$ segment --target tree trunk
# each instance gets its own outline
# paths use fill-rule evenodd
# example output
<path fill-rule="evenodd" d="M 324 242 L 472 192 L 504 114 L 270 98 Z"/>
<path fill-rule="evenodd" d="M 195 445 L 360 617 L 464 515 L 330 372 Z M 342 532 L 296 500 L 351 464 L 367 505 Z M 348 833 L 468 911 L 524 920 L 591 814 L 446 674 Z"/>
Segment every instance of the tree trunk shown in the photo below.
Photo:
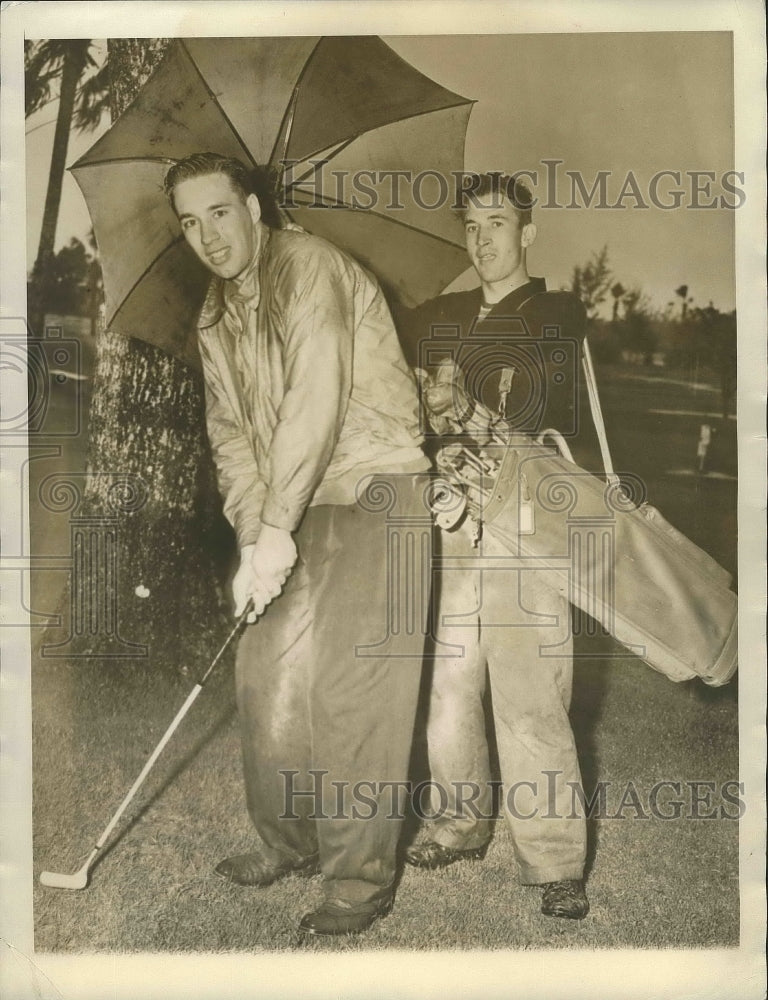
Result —
<path fill-rule="evenodd" d="M 110 107 L 113 123 L 132 101 L 151 74 L 161 61 L 170 41 L 169 39 L 109 39 L 108 45 L 110 76 Z"/>
<path fill-rule="evenodd" d="M 46 275 L 53 258 L 56 232 L 69 139 L 78 83 L 84 68 L 89 41 L 72 41 L 63 60 L 59 105 L 56 123 L 47 190 L 38 251 L 33 271 L 29 296 L 28 323 L 35 336 L 42 337 L 45 309 L 43 290 Z"/>
<path fill-rule="evenodd" d="M 89 261 L 86 300 L 87 313 L 90 323 L 90 337 L 95 338 L 97 331 L 101 304 L 103 300 L 101 292 L 102 283 L 101 270 L 98 260 L 93 259 Z"/>
<path fill-rule="evenodd" d="M 234 548 L 232 534 L 222 518 L 213 465 L 205 433 L 202 377 L 185 364 L 140 340 L 140 329 L 134 339 L 109 332 L 99 333 L 89 429 L 88 468 L 84 513 L 96 526 L 90 538 L 105 536 L 98 560 L 93 554 L 77 556 L 99 579 L 91 581 L 90 590 L 110 612 L 89 620 L 107 623 L 95 636 L 81 627 L 80 649 L 89 656 L 118 656 L 137 666 L 141 660 L 153 668 L 196 672 L 218 644 L 230 612 L 225 605 L 222 583 Z M 109 40 L 109 57 L 112 76 L 111 105 L 115 121 L 161 59 L 168 42 L 161 40 Z"/>

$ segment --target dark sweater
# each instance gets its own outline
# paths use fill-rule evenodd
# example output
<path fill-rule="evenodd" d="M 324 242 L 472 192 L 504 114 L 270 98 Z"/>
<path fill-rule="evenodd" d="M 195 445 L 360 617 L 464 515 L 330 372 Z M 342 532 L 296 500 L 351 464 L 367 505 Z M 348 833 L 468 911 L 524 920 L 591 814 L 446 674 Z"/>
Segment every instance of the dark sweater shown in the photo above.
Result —
<path fill-rule="evenodd" d="M 442 361 L 451 359 L 461 368 L 467 393 L 495 413 L 500 413 L 501 389 L 508 385 L 502 412 L 512 428 L 535 436 L 545 428 L 555 428 L 565 437 L 578 464 L 597 473 L 602 467 L 581 364 L 582 348 L 585 332 L 585 310 L 579 299 L 570 292 L 547 292 L 544 279 L 534 277 L 492 306 L 487 316 L 478 319 L 483 300 L 481 288 L 436 297 L 401 318 L 400 335 L 407 361 L 413 366 L 430 371 Z"/>

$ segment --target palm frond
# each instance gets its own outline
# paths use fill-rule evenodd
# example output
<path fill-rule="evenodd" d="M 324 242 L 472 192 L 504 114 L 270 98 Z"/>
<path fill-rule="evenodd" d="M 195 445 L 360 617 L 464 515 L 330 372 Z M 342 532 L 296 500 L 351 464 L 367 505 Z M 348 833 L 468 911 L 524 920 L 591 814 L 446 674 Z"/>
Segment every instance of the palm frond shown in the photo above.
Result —
<path fill-rule="evenodd" d="M 52 84 L 60 75 L 64 60 L 65 51 L 52 42 L 41 41 L 25 44 L 25 117 L 28 117 L 50 100 L 52 95 Z"/>
<path fill-rule="evenodd" d="M 90 131 L 96 128 L 100 123 L 103 113 L 109 109 L 109 67 L 106 61 L 97 72 L 84 80 L 78 92 L 78 98 L 73 119 L 74 128 L 84 131 Z"/>
<path fill-rule="evenodd" d="M 83 73 L 97 65 L 90 50 L 93 41 L 85 39 L 25 41 L 25 117 L 29 117 L 57 96 L 54 85 L 61 75 L 66 58 L 76 50 L 82 61 Z M 84 81 L 78 99 L 78 106 L 74 124 L 78 129 L 92 129 L 97 125 L 107 102 L 108 72 L 105 66 Z M 80 96 L 84 91 L 85 101 L 81 111 Z M 105 91 L 103 98 L 99 99 L 98 90 Z M 90 79 L 99 79 L 98 83 L 91 84 Z"/>

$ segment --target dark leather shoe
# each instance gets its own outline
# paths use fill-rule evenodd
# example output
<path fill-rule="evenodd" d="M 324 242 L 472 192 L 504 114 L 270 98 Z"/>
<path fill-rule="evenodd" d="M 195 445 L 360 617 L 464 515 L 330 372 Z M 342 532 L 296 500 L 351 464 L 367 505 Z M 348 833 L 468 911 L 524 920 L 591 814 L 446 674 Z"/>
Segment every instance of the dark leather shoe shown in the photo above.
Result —
<path fill-rule="evenodd" d="M 543 893 L 541 911 L 544 915 L 574 919 L 583 919 L 589 911 L 589 904 L 582 880 L 563 880 L 545 884 Z"/>
<path fill-rule="evenodd" d="M 294 871 L 307 876 L 315 874 L 319 871 L 317 857 L 312 857 L 296 865 L 286 864 L 280 865 L 269 862 L 257 852 L 230 857 L 218 864 L 214 870 L 216 874 L 226 880 L 242 886 L 267 886 Z"/>
<path fill-rule="evenodd" d="M 393 903 L 392 898 L 361 903 L 354 903 L 341 899 L 331 898 L 322 903 L 317 909 L 304 915 L 299 924 L 299 930 L 304 933 L 318 936 L 351 935 L 363 932 L 377 920 L 385 916 L 391 911 Z"/>
<path fill-rule="evenodd" d="M 450 848 L 433 841 L 426 841 L 410 847 L 406 850 L 404 859 L 407 864 L 424 869 L 435 869 L 445 867 L 462 860 L 479 860 L 483 858 L 487 850 L 487 844 L 476 848 L 462 849 Z"/>

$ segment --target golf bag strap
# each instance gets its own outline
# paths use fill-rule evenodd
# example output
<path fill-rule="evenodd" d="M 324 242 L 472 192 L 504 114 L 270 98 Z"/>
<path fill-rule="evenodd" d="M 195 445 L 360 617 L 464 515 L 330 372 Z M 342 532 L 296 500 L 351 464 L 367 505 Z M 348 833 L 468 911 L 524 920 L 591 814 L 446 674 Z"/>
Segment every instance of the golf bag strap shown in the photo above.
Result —
<path fill-rule="evenodd" d="M 535 443 L 545 445 L 547 438 L 551 438 L 563 458 L 575 465 L 575 460 L 569 447 L 565 439 L 561 433 L 554 428 L 546 428 L 537 435 Z"/>
<path fill-rule="evenodd" d="M 596 431 L 607 480 L 609 484 L 617 487 L 620 483 L 619 477 L 615 474 L 608 444 L 606 430 L 599 398 L 591 353 L 587 337 L 585 335 L 582 341 L 582 366 L 585 376 L 590 409 Z M 519 307 L 521 311 L 537 296 L 535 295 L 524 300 Z"/>
<path fill-rule="evenodd" d="M 593 421 L 597 434 L 607 481 L 613 485 L 619 485 L 619 477 L 615 474 L 610 453 L 602 410 L 599 398 L 591 353 L 588 341 L 585 336 L 582 347 L 582 364 L 585 376 L 588 396 Z"/>

